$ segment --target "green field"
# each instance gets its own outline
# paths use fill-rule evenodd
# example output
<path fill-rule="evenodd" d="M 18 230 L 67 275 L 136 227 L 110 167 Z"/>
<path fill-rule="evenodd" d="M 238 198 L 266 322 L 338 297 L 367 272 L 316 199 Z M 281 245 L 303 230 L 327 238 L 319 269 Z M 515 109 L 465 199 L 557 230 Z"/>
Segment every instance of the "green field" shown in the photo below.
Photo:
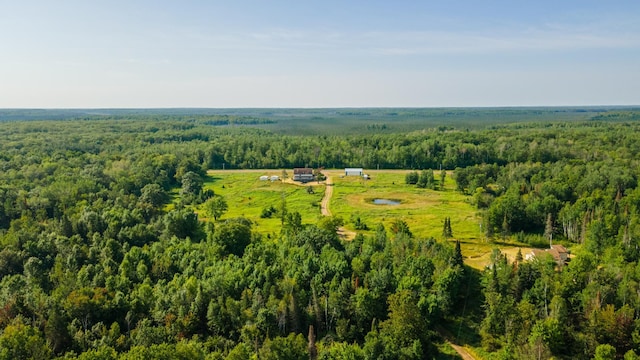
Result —
<path fill-rule="evenodd" d="M 281 227 L 281 220 L 276 214 L 271 218 L 261 218 L 262 209 L 272 206 L 278 210 L 285 199 L 287 212 L 297 212 L 301 214 L 303 223 L 315 223 L 320 216 L 320 203 L 324 193 L 324 186 L 313 185 L 314 193 L 307 193 L 307 187 L 278 181 L 262 181 L 258 178 L 262 175 L 276 175 L 280 176 L 282 172 L 278 170 L 268 170 L 232 171 L 209 171 L 204 185 L 204 189 L 212 189 L 215 194 L 225 197 L 229 205 L 229 209 L 222 218 L 244 217 L 249 219 L 255 224 L 254 229 L 260 233 L 265 234 L 278 233 Z"/>
<path fill-rule="evenodd" d="M 481 231 L 478 211 L 469 203 L 469 197 L 455 190 L 455 183 L 449 171 L 445 179 L 445 187 L 441 190 L 421 189 L 405 183 L 406 170 L 378 170 L 366 171 L 371 177 L 368 181 L 356 176 L 345 177 L 342 170 L 324 170 L 325 174 L 331 177 L 333 184 L 333 195 L 329 205 L 332 215 L 343 218 L 346 231 L 372 235 L 380 222 L 389 230 L 393 222 L 399 219 L 405 221 L 415 237 L 443 240 L 442 231 L 445 217 L 450 217 L 454 237 L 448 241 L 460 240 L 466 263 L 476 268 L 482 268 L 490 262 L 491 251 L 499 245 L 502 252 L 513 258 L 520 247 L 525 251 L 525 245 L 508 240 L 499 244 L 487 242 Z M 320 204 L 325 191 L 324 183 L 297 184 L 290 181 L 259 181 L 261 175 L 282 175 L 282 170 L 210 170 L 206 179 L 205 188 L 225 197 L 229 205 L 229 211 L 221 218 L 246 217 L 255 223 L 254 230 L 264 235 L 277 233 L 281 227 L 281 220 L 276 214 L 271 218 L 261 218 L 262 209 L 273 205 L 277 210 L 285 197 L 287 212 L 300 212 L 304 224 L 316 223 L 321 216 Z M 399 205 L 375 205 L 373 199 L 399 200 Z M 356 230 L 353 223 L 358 216 L 370 230 Z M 311 194 L 307 193 L 307 186 L 312 186 L 315 191 Z"/>
<path fill-rule="evenodd" d="M 405 185 L 405 176 L 408 171 L 369 171 L 370 180 L 364 180 L 359 177 L 340 177 L 341 171 L 327 171 L 334 180 L 334 194 L 330 205 L 333 215 L 342 216 L 347 222 L 346 227 L 351 230 L 355 230 L 349 220 L 353 217 L 360 217 L 373 231 L 378 223 L 383 223 L 388 229 L 392 222 L 398 219 L 404 220 L 409 226 L 412 232 L 419 237 L 428 237 L 441 238 L 445 216 L 451 218 L 455 237 L 459 239 L 474 240 L 481 238 L 481 234 L 478 225 L 480 221 L 473 206 L 469 204 L 467 196 L 454 191 L 455 184 L 451 177 L 447 176 L 444 190 L 419 189 L 414 185 Z M 382 199 L 397 200 L 401 203 L 397 205 L 377 205 L 373 203 L 373 199 Z"/>

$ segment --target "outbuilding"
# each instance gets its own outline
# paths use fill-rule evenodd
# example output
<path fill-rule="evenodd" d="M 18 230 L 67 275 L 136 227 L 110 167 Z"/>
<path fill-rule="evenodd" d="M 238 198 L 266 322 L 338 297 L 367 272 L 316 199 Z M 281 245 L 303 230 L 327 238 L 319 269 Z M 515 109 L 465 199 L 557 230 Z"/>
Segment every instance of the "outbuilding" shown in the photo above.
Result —
<path fill-rule="evenodd" d="M 345 168 L 345 176 L 363 176 L 364 172 L 363 173 L 363 168 Z"/>

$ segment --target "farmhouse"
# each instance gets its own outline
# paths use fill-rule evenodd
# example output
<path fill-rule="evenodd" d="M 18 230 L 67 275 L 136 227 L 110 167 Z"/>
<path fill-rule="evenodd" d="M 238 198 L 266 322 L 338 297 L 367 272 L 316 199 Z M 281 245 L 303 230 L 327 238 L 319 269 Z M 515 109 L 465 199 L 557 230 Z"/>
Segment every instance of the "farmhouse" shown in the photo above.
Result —
<path fill-rule="evenodd" d="M 313 169 L 309 168 L 294 168 L 294 172 L 293 179 L 295 181 L 305 182 L 309 182 L 314 180 Z"/>
<path fill-rule="evenodd" d="M 345 168 L 345 176 L 363 176 L 363 168 Z"/>

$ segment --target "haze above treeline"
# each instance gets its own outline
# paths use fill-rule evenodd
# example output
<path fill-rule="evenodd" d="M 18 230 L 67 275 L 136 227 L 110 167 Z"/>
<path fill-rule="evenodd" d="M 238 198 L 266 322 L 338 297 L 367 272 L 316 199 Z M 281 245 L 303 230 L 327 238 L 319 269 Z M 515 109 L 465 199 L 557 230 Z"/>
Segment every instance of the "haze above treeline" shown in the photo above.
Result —
<path fill-rule="evenodd" d="M 314 134 L 331 134 L 358 133 L 370 131 L 383 132 L 408 131 L 439 127 L 466 128 L 482 128 L 499 124 L 527 122 L 554 122 L 604 120 L 613 121 L 627 121 L 637 119 L 640 106 L 626 106 L 604 105 L 603 106 L 565 107 L 448 107 L 426 108 L 397 107 L 337 108 L 152 108 L 56 109 L 0 109 L 0 121 L 83 119 L 108 119 L 129 118 L 160 119 L 167 117 L 189 121 L 198 121 L 216 125 L 249 125 L 278 133 L 307 135 Z"/>

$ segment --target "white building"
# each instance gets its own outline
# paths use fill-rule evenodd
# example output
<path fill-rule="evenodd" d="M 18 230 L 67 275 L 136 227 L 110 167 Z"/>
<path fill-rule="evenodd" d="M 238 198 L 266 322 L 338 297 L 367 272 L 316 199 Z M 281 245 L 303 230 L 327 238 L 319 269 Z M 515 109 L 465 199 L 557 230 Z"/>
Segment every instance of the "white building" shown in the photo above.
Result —
<path fill-rule="evenodd" d="M 345 176 L 363 176 L 364 172 L 363 173 L 363 168 L 345 168 Z"/>

